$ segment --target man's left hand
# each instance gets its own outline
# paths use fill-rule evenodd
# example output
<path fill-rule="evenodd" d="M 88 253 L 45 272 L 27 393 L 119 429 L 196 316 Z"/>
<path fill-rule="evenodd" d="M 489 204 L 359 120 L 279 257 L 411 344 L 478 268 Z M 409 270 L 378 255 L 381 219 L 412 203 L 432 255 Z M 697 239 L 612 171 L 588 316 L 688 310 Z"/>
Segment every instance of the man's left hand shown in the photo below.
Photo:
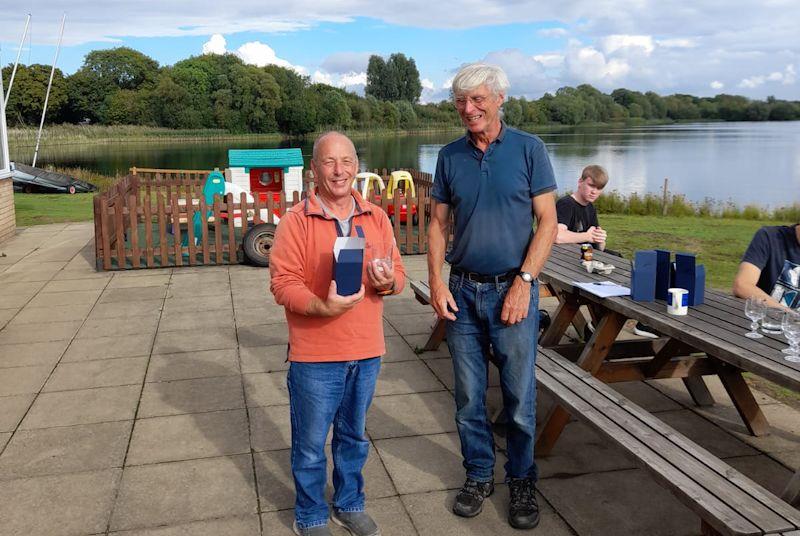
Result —
<path fill-rule="evenodd" d="M 524 281 L 519 277 L 515 277 L 513 282 L 506 295 L 501 314 L 501 321 L 507 325 L 513 325 L 518 323 L 527 318 L 530 301 L 531 284 Z"/>
<path fill-rule="evenodd" d="M 395 281 L 393 267 L 387 263 L 379 260 L 380 261 L 368 262 L 367 265 L 367 269 L 366 269 L 369 282 L 378 292 L 384 292 L 392 289 Z"/>

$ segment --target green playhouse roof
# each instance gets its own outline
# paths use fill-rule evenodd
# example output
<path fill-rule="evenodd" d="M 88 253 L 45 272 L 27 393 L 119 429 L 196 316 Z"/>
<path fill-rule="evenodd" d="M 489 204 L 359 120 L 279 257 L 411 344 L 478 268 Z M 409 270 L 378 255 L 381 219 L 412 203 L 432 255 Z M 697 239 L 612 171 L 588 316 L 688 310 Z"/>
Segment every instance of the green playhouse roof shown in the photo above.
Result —
<path fill-rule="evenodd" d="M 301 150 L 298 148 L 290 149 L 272 149 L 250 150 L 239 150 L 231 149 L 228 151 L 229 167 L 278 167 L 303 166 L 303 159 Z"/>

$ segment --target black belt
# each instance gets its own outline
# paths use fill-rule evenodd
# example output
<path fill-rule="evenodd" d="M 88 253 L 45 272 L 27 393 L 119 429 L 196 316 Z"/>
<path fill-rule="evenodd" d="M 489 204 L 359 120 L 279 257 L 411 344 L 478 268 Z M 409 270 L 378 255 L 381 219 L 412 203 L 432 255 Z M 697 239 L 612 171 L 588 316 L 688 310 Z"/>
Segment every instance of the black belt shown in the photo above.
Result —
<path fill-rule="evenodd" d="M 495 275 L 487 275 L 471 272 L 464 271 L 455 267 L 451 267 L 451 274 L 468 280 L 473 282 L 484 283 L 490 283 L 492 282 L 497 283 L 506 282 L 511 280 L 518 275 L 519 272 L 515 270 L 503 274 Z"/>

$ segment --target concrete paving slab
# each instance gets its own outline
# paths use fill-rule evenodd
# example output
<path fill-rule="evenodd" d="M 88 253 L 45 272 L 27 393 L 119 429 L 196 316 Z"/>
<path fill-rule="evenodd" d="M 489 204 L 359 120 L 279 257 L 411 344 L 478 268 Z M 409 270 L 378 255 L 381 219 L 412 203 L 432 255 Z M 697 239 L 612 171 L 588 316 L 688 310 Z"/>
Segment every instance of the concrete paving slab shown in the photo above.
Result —
<path fill-rule="evenodd" d="M 59 475 L 9 481 L 0 483 L 0 517 L 3 521 L 4 534 L 32 536 L 67 536 L 93 534 L 105 531 L 114 500 L 115 490 L 118 484 L 121 470 L 114 469 L 91 472 Z"/>
<path fill-rule="evenodd" d="M 369 411 L 367 423 L 367 431 L 373 440 L 379 439 L 444 433 L 456 431 L 455 418 L 455 402 L 450 392 L 442 391 L 429 393 L 385 396 L 375 398 Z"/>
<path fill-rule="evenodd" d="M 113 276 L 113 272 L 98 272 L 94 271 L 94 266 L 84 262 L 79 262 L 79 258 L 75 258 L 60 271 L 54 275 L 53 280 L 57 281 L 79 279 L 99 279 L 110 280 Z"/>
<path fill-rule="evenodd" d="M 101 294 L 101 290 L 91 290 L 87 291 L 60 292 L 52 293 L 42 293 L 35 296 L 28 304 L 31 307 L 47 307 L 77 304 L 95 304 Z"/>
<path fill-rule="evenodd" d="M 747 444 L 718 427 L 713 425 L 707 420 L 688 409 L 658 413 L 659 418 L 682 434 L 692 438 L 694 442 L 708 450 L 717 457 L 724 458 L 734 456 L 756 455 L 758 452 Z"/>
<path fill-rule="evenodd" d="M 252 448 L 255 452 L 289 449 L 291 445 L 291 427 L 289 405 L 280 405 L 279 406 L 259 407 L 249 408 L 250 432 L 250 440 Z"/>
<path fill-rule="evenodd" d="M 36 395 L 32 394 L 22 395 L 4 397 L 0 397 L 0 432 L 13 432 L 28 410 Z"/>
<path fill-rule="evenodd" d="M 762 410 L 770 424 L 770 434 L 759 437 L 750 436 L 735 409 L 731 407 L 721 406 L 698 408 L 693 410 L 730 433 L 735 437 L 759 450 L 786 461 L 784 454 L 794 452 L 798 455 L 787 458 L 796 462 L 787 464 L 793 467 L 800 467 L 800 412 L 788 406 L 781 404 L 761 405 Z"/>
<path fill-rule="evenodd" d="M 239 375 L 239 368 L 236 349 L 227 349 L 225 350 L 214 350 L 155 355 L 151 357 L 147 375 L 147 382 L 156 382 L 209 377 Z"/>
<path fill-rule="evenodd" d="M 239 327 L 237 331 L 239 346 L 244 347 L 281 345 L 288 344 L 288 327 L 283 323 L 276 323 L 272 324 L 263 324 Z"/>
<path fill-rule="evenodd" d="M 417 355 L 402 337 L 398 336 L 391 336 L 389 337 L 385 337 L 386 353 L 382 358 L 383 363 L 406 361 L 415 361 L 419 359 Z"/>
<path fill-rule="evenodd" d="M 185 312 L 204 311 L 209 310 L 218 312 L 221 315 L 233 315 L 233 309 L 231 296 L 227 294 L 208 296 L 198 299 L 193 297 L 181 298 L 168 296 L 164 303 L 164 311 L 168 313 L 179 312 Z"/>
<path fill-rule="evenodd" d="M 386 316 L 391 325 L 399 334 L 403 335 L 424 334 L 429 335 L 436 320 L 435 314 L 430 309 L 428 312 L 403 315 L 395 314 L 391 314 Z"/>
<path fill-rule="evenodd" d="M 215 458 L 130 467 L 125 469 L 110 524 L 110 529 L 114 531 L 126 529 L 154 527 L 257 512 L 257 505 L 251 458 L 247 455 Z"/>
<path fill-rule="evenodd" d="M 90 303 L 79 304 L 44 307 L 24 307 L 12 320 L 11 325 L 23 324 L 28 325 L 34 324 L 39 326 L 53 322 L 85 320 L 94 305 Z"/>
<path fill-rule="evenodd" d="M 405 495 L 400 497 L 412 519 L 415 526 L 421 536 L 449 536 L 520 535 L 520 531 L 511 527 L 507 522 L 508 508 L 508 492 L 506 486 L 498 484 L 493 495 L 485 501 L 481 514 L 469 519 L 458 517 L 452 513 L 452 505 L 458 490 L 442 491 Z M 551 536 L 570 536 L 574 534 L 565 522 L 551 509 L 540 494 L 538 500 L 540 507 L 540 524 L 530 533 Z"/>
<path fill-rule="evenodd" d="M 70 322 L 51 322 L 47 324 L 47 329 L 32 329 L 27 325 L 7 325 L 0 333 L 0 346 L 8 344 L 17 344 L 67 340 L 72 339 L 82 324 L 82 321 L 72 321 Z"/>
<path fill-rule="evenodd" d="M 230 328 L 207 328 L 202 330 L 158 331 L 152 354 L 168 354 L 193 351 L 210 350 L 235 349 L 237 346 L 236 331 Z"/>
<path fill-rule="evenodd" d="M 71 342 L 63 357 L 61 362 L 68 362 L 146 356 L 150 354 L 154 338 L 152 334 L 138 334 L 121 336 L 101 337 L 86 339 L 76 339 Z"/>
<path fill-rule="evenodd" d="M 104 278 L 93 278 L 91 279 L 84 279 L 62 280 L 50 281 L 42 288 L 41 292 L 46 293 L 79 291 L 98 290 L 103 290 L 108 284 L 108 280 Z"/>
<path fill-rule="evenodd" d="M 648 383 L 658 389 L 681 405 L 689 407 L 694 407 L 695 405 L 684 385 L 680 379 L 666 379 L 662 380 L 650 380 Z M 715 401 L 715 405 L 732 407 L 733 405 L 724 387 L 717 376 L 705 376 L 704 380 Z M 778 401 L 759 390 L 752 390 L 754 396 L 759 405 L 774 404 Z"/>
<path fill-rule="evenodd" d="M 161 299 L 166 297 L 167 285 L 159 285 L 161 286 L 142 287 L 106 289 L 100 298 L 100 303 L 114 303 L 135 301 Z"/>
<path fill-rule="evenodd" d="M 244 292 L 232 294 L 232 300 L 235 309 L 246 309 L 257 308 L 270 303 L 274 303 L 274 301 L 270 301 L 266 292 L 254 292 L 251 290 L 245 290 Z"/>
<path fill-rule="evenodd" d="M 121 289 L 128 288 L 151 287 L 163 287 L 169 284 L 171 278 L 171 274 L 148 274 L 137 277 L 129 278 L 119 277 L 114 277 L 108 285 L 107 289 Z"/>
<path fill-rule="evenodd" d="M 121 386 L 72 391 L 68 391 L 40 394 L 36 399 L 30 410 L 20 425 L 20 429 L 27 430 L 33 429 L 128 420 L 132 420 L 136 411 L 136 406 L 139 396 L 140 386 Z"/>
<path fill-rule="evenodd" d="M 163 305 L 163 300 L 146 300 L 124 303 L 98 303 L 92 309 L 88 317 L 90 320 L 103 319 L 108 319 L 124 317 L 141 316 L 153 315 L 157 317 L 160 315 Z"/>
<path fill-rule="evenodd" d="M 52 368 L 63 354 L 70 342 L 69 340 L 62 340 L 60 341 L 54 341 L 35 343 L 0 345 L 0 368 L 27 366 L 48 366 Z"/>
<path fill-rule="evenodd" d="M 129 385 L 139 385 L 143 383 L 148 357 L 135 357 L 106 360 L 62 363 L 57 366 L 43 388 L 42 392 L 62 391 Z"/>
<path fill-rule="evenodd" d="M 2 452 L 4 447 L 5 447 L 10 438 L 11 438 L 12 434 L 11 432 L 7 432 L 3 433 L 0 433 L 0 452 Z"/>
<path fill-rule="evenodd" d="M 419 357 L 423 359 L 448 358 L 451 356 L 446 341 L 441 343 L 437 350 L 421 351 L 427 342 L 430 335 L 428 332 L 427 334 L 405 335 L 404 338 L 412 349 L 420 350 Z"/>
<path fill-rule="evenodd" d="M 387 337 L 392 336 L 396 336 L 400 335 L 398 331 L 392 326 L 386 318 L 383 319 L 384 336 Z"/>
<path fill-rule="evenodd" d="M 272 346 L 240 347 L 239 352 L 240 364 L 242 373 L 270 372 L 288 370 L 289 366 L 287 359 L 287 353 L 288 349 L 286 345 L 281 344 Z"/>
<path fill-rule="evenodd" d="M 290 461 L 290 449 L 254 453 L 253 457 L 258 483 L 258 491 L 261 512 L 270 512 L 294 508 L 295 495 L 294 482 L 291 474 Z"/>
<path fill-rule="evenodd" d="M 375 391 L 375 396 L 382 396 L 396 394 L 405 394 L 417 392 L 440 391 L 446 388 L 421 361 L 406 361 L 408 362 L 388 363 L 382 364 Z"/>
<path fill-rule="evenodd" d="M 539 481 L 538 489 L 547 500 L 573 529 L 582 536 L 632 535 L 673 536 L 695 536 L 700 533 L 700 519 L 657 483 L 644 470 L 631 470 L 586 474 L 573 477 L 546 478 Z"/>
<path fill-rule="evenodd" d="M 38 292 L 47 284 L 46 281 L 40 281 L 36 282 L 10 282 L 0 283 L 0 287 L 3 290 L 4 302 L 6 297 L 19 296 L 32 296 Z"/>
<path fill-rule="evenodd" d="M 374 444 L 397 490 L 401 494 L 460 488 L 465 479 L 465 473 L 463 468 L 458 435 L 454 433 L 376 440 Z M 496 474 L 502 480 L 504 458 L 499 452 Z"/>
<path fill-rule="evenodd" d="M 121 318 L 97 319 L 87 320 L 76 335 L 76 339 L 82 339 L 142 334 L 154 335 L 159 322 L 159 315 L 155 313 L 146 315 Z"/>
<path fill-rule="evenodd" d="M 0 309 L 0 329 L 6 326 L 18 313 L 21 308 L 13 308 L 9 309 Z"/>
<path fill-rule="evenodd" d="M 168 295 L 171 298 L 185 298 L 204 299 L 208 297 L 212 297 L 230 294 L 230 286 L 227 281 L 223 283 L 205 284 L 198 283 L 194 285 L 183 283 L 175 285 L 170 285 Z"/>
<path fill-rule="evenodd" d="M 115 422 L 42 429 L 17 431 L 0 457 L 0 481 L 38 476 L 83 472 L 104 469 L 122 467 L 129 439 L 133 421 Z"/>
<path fill-rule="evenodd" d="M 416 315 L 414 314 L 426 315 L 432 312 L 432 308 L 428 305 L 422 305 L 414 298 L 409 298 L 398 296 L 393 296 L 388 298 L 384 299 L 384 315 L 392 318 L 396 315 Z"/>
<path fill-rule="evenodd" d="M 52 370 L 51 366 L 33 366 L 31 367 L 19 367 L 3 369 L 0 375 L 0 397 L 10 396 L 23 394 L 36 393 L 39 391 Z"/>
<path fill-rule="evenodd" d="M 250 448 L 247 418 L 245 410 L 231 410 L 217 412 L 147 418 L 137 420 L 131 441 L 127 462 L 129 466 L 190 459 L 215 457 L 248 453 Z"/>
<path fill-rule="evenodd" d="M 253 515 L 208 520 L 148 529 L 114 532 L 108 533 L 115 536 L 261 536 L 258 516 Z M 263 534 L 273 534 L 268 531 Z"/>
<path fill-rule="evenodd" d="M 746 456 L 729 458 L 724 461 L 775 495 L 780 497 L 784 489 L 794 474 L 793 470 L 788 469 L 768 456 L 762 454 L 755 456 Z"/>
<path fill-rule="evenodd" d="M 270 373 L 265 373 L 245 374 L 242 376 L 244 385 L 247 403 L 248 407 L 262 406 L 285 405 L 289 403 L 288 390 L 286 380 L 287 376 L 287 372 L 274 372 Z"/>
<path fill-rule="evenodd" d="M 263 307 L 240 309 L 236 309 L 235 314 L 236 327 L 240 328 L 268 324 L 285 324 L 286 320 L 285 312 L 283 307 L 275 306 L 263 306 Z"/>
<path fill-rule="evenodd" d="M 295 534 L 293 531 L 294 514 L 293 510 L 284 509 L 279 511 L 269 511 L 261 514 L 261 521 L 263 528 L 263 534 L 268 534 L 271 536 L 291 536 Z M 335 530 L 332 523 L 328 523 L 331 531 Z"/>
<path fill-rule="evenodd" d="M 216 311 L 198 311 L 189 314 L 182 312 L 170 312 L 162 315 L 158 328 L 160 332 L 188 330 L 204 330 L 208 328 L 227 329 L 234 329 L 234 320 L 232 316 L 228 315 L 221 315 Z"/>
<path fill-rule="evenodd" d="M 241 378 L 234 376 L 225 377 L 207 378 L 151 383 L 146 383 L 142 393 L 138 416 L 141 418 L 148 417 L 217 411 L 222 410 L 244 408 L 244 402 Z"/>
<path fill-rule="evenodd" d="M 13 271 L 9 268 L 4 270 L 0 270 L 0 285 L 7 283 L 26 282 L 31 282 L 50 281 L 54 276 L 55 271 L 48 270 L 36 271 Z"/>
<path fill-rule="evenodd" d="M 34 291 L 27 294 L 18 294 L 4 295 L 3 299 L 0 303 L 0 309 L 13 309 L 18 310 L 30 303 L 31 300 L 36 293 Z"/>
<path fill-rule="evenodd" d="M 611 384 L 611 387 L 628 399 L 641 407 L 651 413 L 682 409 L 682 406 L 647 383 L 638 381 L 636 382 L 623 382 Z"/>

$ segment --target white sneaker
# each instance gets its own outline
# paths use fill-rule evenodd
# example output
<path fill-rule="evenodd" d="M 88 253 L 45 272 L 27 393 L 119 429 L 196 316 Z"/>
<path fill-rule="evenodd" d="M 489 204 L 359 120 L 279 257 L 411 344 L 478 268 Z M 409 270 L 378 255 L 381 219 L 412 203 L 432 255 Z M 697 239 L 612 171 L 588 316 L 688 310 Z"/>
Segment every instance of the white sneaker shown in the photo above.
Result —
<path fill-rule="evenodd" d="M 633 333 L 643 337 L 655 339 L 660 336 L 652 330 L 654 329 L 640 322 L 637 322 L 633 329 Z"/>

